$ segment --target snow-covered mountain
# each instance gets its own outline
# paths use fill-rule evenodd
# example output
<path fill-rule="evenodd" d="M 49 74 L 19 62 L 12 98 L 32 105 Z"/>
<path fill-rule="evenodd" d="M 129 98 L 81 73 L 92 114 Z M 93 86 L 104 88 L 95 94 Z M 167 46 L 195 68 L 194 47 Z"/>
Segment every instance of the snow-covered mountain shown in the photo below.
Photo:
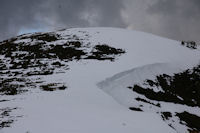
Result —
<path fill-rule="evenodd" d="M 180 42 L 137 31 L 113 28 L 73 28 L 71 29 L 65 29 L 53 32 L 43 33 L 25 34 L 0 42 L 0 133 L 56 133 L 130 133 L 134 132 L 141 133 L 178 133 L 200 131 L 200 47 L 192 47 L 186 46 Z"/>

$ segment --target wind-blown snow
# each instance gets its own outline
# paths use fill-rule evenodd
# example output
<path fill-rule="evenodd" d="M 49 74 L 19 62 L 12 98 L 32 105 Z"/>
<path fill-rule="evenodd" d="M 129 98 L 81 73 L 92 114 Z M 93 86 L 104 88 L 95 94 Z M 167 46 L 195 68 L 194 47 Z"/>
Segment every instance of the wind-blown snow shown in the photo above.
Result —
<path fill-rule="evenodd" d="M 55 32 L 62 36 L 64 41 L 70 34 L 77 35 L 85 43 L 97 44 L 99 43 L 123 49 L 127 52 L 119 57 L 113 62 L 107 61 L 86 60 L 77 62 L 73 61 L 68 64 L 70 69 L 65 72 L 67 73 L 55 74 L 43 77 L 46 82 L 59 81 L 67 84 L 68 88 L 66 90 L 51 92 L 42 92 L 37 88 L 28 93 L 11 97 L 5 96 L 0 97 L 3 99 L 15 99 L 8 102 L 4 102 L 0 104 L 0 107 L 17 107 L 20 108 L 12 113 L 24 115 L 23 117 L 18 119 L 11 127 L 0 130 L 3 133 L 23 133 L 27 132 L 34 133 L 109 133 L 130 133 L 134 132 L 141 133 L 173 133 L 177 132 L 166 124 L 159 115 L 151 111 L 141 112 L 132 111 L 128 109 L 129 105 L 133 105 L 133 92 L 129 93 L 129 90 L 123 87 L 130 83 L 139 83 L 148 78 L 153 79 L 155 75 L 165 73 L 172 74 L 193 66 L 199 63 L 200 52 L 198 50 L 194 50 L 181 46 L 180 42 L 137 31 L 112 28 L 77 28 Z M 59 40 L 57 43 L 61 42 L 63 40 Z M 186 130 L 183 126 L 184 131 Z"/>

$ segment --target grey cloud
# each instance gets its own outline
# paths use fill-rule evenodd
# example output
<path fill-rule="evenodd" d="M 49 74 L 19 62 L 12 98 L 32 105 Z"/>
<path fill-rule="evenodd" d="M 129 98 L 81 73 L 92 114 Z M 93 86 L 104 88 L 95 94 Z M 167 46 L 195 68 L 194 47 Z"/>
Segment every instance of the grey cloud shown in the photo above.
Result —
<path fill-rule="evenodd" d="M 22 0 L 17 1 L 7 0 L 1 0 L 0 3 L 0 39 L 4 39 L 8 37 L 10 37 L 17 34 L 17 33 L 20 29 L 21 28 L 28 26 L 32 27 L 37 26 L 34 24 L 37 24 L 37 20 L 35 20 L 35 9 L 39 8 L 38 7 L 38 0 L 30 1 L 26 0 L 20 1 Z"/>
<path fill-rule="evenodd" d="M 200 1 L 198 0 L 158 0 L 156 3 L 149 7 L 147 11 L 151 17 L 152 16 L 155 15 L 154 20 L 155 18 L 158 23 L 159 27 L 162 27 L 159 29 L 157 29 L 158 34 L 169 37 L 170 38 L 178 40 L 191 40 L 200 41 L 199 34 L 200 36 Z"/>
<path fill-rule="evenodd" d="M 126 4 L 125 12 L 124 19 L 129 27 L 130 28 L 143 31 L 148 32 L 162 36 L 177 40 L 191 40 L 200 41 L 199 34 L 200 36 L 200 1 L 198 0 L 134 0 L 134 3 L 132 0 L 128 0 Z"/>
<path fill-rule="evenodd" d="M 175 15 L 179 17 L 187 17 L 188 19 L 200 16 L 199 11 L 200 13 L 200 1 L 198 0 L 172 0 L 160 0 L 158 1 L 150 7 L 149 8 L 150 13 L 159 13 L 165 15 L 175 16 Z"/>
<path fill-rule="evenodd" d="M 121 27 L 125 26 L 121 18 L 120 11 L 123 7 L 123 2 L 120 0 L 75 0 L 58 0 L 60 1 L 54 3 L 53 9 L 52 11 L 56 13 L 57 16 L 58 14 L 57 21 L 61 22 L 65 25 L 74 26 L 116 26 Z"/>
<path fill-rule="evenodd" d="M 24 28 L 31 29 L 43 29 L 52 30 L 61 28 L 76 27 L 89 27 L 93 26 L 112 27 L 118 27 L 129 28 L 143 31 L 148 32 L 177 40 L 191 40 L 200 41 L 199 34 L 200 36 L 200 0 L 0 0 L 0 40 L 5 39 L 9 37 L 15 36 L 20 30 Z"/>
<path fill-rule="evenodd" d="M 38 28 L 42 27 L 48 29 L 53 29 L 69 27 L 82 27 L 99 26 L 126 27 L 121 17 L 120 11 L 123 7 L 123 2 L 120 0 L 98 0 L 100 1 L 92 0 L 15 0 L 1 0 L 0 3 L 0 40 L 16 35 L 22 28 Z"/>

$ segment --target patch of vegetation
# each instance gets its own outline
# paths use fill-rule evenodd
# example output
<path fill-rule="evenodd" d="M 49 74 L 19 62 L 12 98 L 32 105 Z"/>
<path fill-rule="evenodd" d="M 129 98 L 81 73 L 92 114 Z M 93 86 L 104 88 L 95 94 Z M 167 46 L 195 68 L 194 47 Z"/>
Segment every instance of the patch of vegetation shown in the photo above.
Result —
<path fill-rule="evenodd" d="M 2 108 L 4 109 L 0 109 L 0 129 L 6 127 L 10 127 L 11 125 L 14 121 L 13 119 L 14 119 L 13 115 L 11 118 L 10 114 L 12 111 L 18 109 L 16 108 Z M 6 120 L 2 120 L 5 118 L 6 118 Z"/>
<path fill-rule="evenodd" d="M 15 95 L 20 94 L 27 91 L 25 88 L 26 87 L 31 86 L 31 85 L 27 79 L 27 81 L 23 78 L 0 78 L 0 95 Z"/>
<path fill-rule="evenodd" d="M 0 68 L 1 72 L 2 70 L 6 70 L 7 68 L 3 61 L 0 59 Z"/>
<path fill-rule="evenodd" d="M 184 121 L 189 128 L 192 128 L 188 131 L 193 132 L 197 132 L 195 131 L 200 132 L 200 117 L 193 114 L 191 114 L 185 111 L 185 112 L 180 113 L 176 113 L 176 117 L 177 115 L 179 117 L 181 121 Z M 183 124 L 182 122 L 180 123 Z"/>
<path fill-rule="evenodd" d="M 26 76 L 41 75 L 49 75 L 53 74 L 53 69 L 46 69 L 48 70 L 43 69 L 45 70 L 35 71 L 30 71 L 26 73 Z"/>
<path fill-rule="evenodd" d="M 1 121 L 0 124 L 0 129 L 3 128 L 8 127 L 12 126 L 10 125 L 15 121 L 13 120 L 9 120 L 5 121 Z"/>
<path fill-rule="evenodd" d="M 10 100 L 0 100 L 0 102 L 5 102 Z"/>
<path fill-rule="evenodd" d="M 48 83 L 50 84 L 42 85 L 41 84 L 40 88 L 45 91 L 50 91 L 61 90 L 65 90 L 67 87 L 65 85 L 61 85 L 58 83 Z"/>
<path fill-rule="evenodd" d="M 170 112 L 161 112 L 162 115 L 161 115 L 164 121 L 165 120 L 169 120 L 170 117 L 171 119 L 172 115 Z"/>
<path fill-rule="evenodd" d="M 196 42 L 192 41 L 182 41 L 181 44 L 182 45 L 187 47 L 191 49 L 197 49 L 197 45 L 198 46 Z"/>
<path fill-rule="evenodd" d="M 69 61 L 73 59 L 81 60 L 80 59 L 82 58 L 80 57 L 87 54 L 82 50 L 80 50 L 74 47 L 66 47 L 62 45 L 56 45 L 54 46 L 50 49 L 49 49 L 46 51 L 45 52 L 49 54 L 55 54 L 55 56 L 62 60 L 65 59 L 69 60 Z"/>
<path fill-rule="evenodd" d="M 96 45 L 94 48 L 91 53 L 93 54 L 89 56 L 85 59 L 90 59 L 105 60 L 109 60 L 113 61 L 114 60 L 116 55 L 120 55 L 124 53 L 125 53 L 125 51 L 121 49 L 117 49 L 109 46 L 105 44 L 103 45 Z"/>
<path fill-rule="evenodd" d="M 196 106 L 200 107 L 200 65 L 196 66 L 198 67 L 195 67 L 191 70 L 187 70 L 183 72 L 175 74 L 176 75 L 170 76 L 165 74 L 157 76 L 155 81 L 150 80 L 146 80 L 148 81 L 143 84 L 149 87 L 144 88 L 138 85 L 134 85 L 133 87 L 127 87 L 129 88 L 133 90 L 133 91 L 143 95 L 149 99 L 152 100 L 160 101 L 171 102 L 181 104 L 185 104 L 189 106 Z M 154 91 L 152 87 L 158 87 L 163 89 L 163 91 L 155 92 Z"/>
<path fill-rule="evenodd" d="M 141 98 L 137 97 L 138 98 L 134 98 L 138 101 L 139 101 L 153 105 L 158 107 L 162 107 L 161 106 L 159 103 L 155 104 L 151 102 Z"/>
<path fill-rule="evenodd" d="M 55 41 L 60 39 L 60 36 L 58 34 L 44 33 L 35 33 L 37 34 L 33 34 L 29 36 L 20 37 L 20 39 L 29 39 L 27 38 L 33 39 L 45 41 L 50 42 Z"/>
<path fill-rule="evenodd" d="M 142 109 L 134 107 L 129 107 L 130 110 L 137 111 L 144 111 Z"/>
<path fill-rule="evenodd" d="M 68 46 L 72 46 L 78 48 L 79 48 L 83 45 L 79 42 L 81 41 L 70 41 L 65 44 Z"/>
<path fill-rule="evenodd" d="M 61 62 L 55 61 L 57 62 L 53 62 L 52 65 L 58 67 L 64 66 L 66 65 L 59 63 Z"/>

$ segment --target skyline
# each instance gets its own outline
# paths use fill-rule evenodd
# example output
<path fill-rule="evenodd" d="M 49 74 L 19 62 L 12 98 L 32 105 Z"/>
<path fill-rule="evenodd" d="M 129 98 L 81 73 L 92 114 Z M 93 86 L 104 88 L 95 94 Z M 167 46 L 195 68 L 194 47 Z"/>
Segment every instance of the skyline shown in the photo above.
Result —
<path fill-rule="evenodd" d="M 65 28 L 78 27 L 117 27 L 130 29 L 142 31 L 155 34 L 161 36 L 176 40 L 189 40 L 200 41 L 199 37 L 200 33 L 200 25 L 199 27 L 200 19 L 200 0 L 176 0 L 172 1 L 166 0 L 103 0 L 75 0 L 77 1 L 69 0 L 36 0 L 32 1 L 22 0 L 15 1 L 11 0 L 2 0 L 0 6 L 0 41 L 20 34 L 31 32 L 42 31 L 51 31 Z"/>

